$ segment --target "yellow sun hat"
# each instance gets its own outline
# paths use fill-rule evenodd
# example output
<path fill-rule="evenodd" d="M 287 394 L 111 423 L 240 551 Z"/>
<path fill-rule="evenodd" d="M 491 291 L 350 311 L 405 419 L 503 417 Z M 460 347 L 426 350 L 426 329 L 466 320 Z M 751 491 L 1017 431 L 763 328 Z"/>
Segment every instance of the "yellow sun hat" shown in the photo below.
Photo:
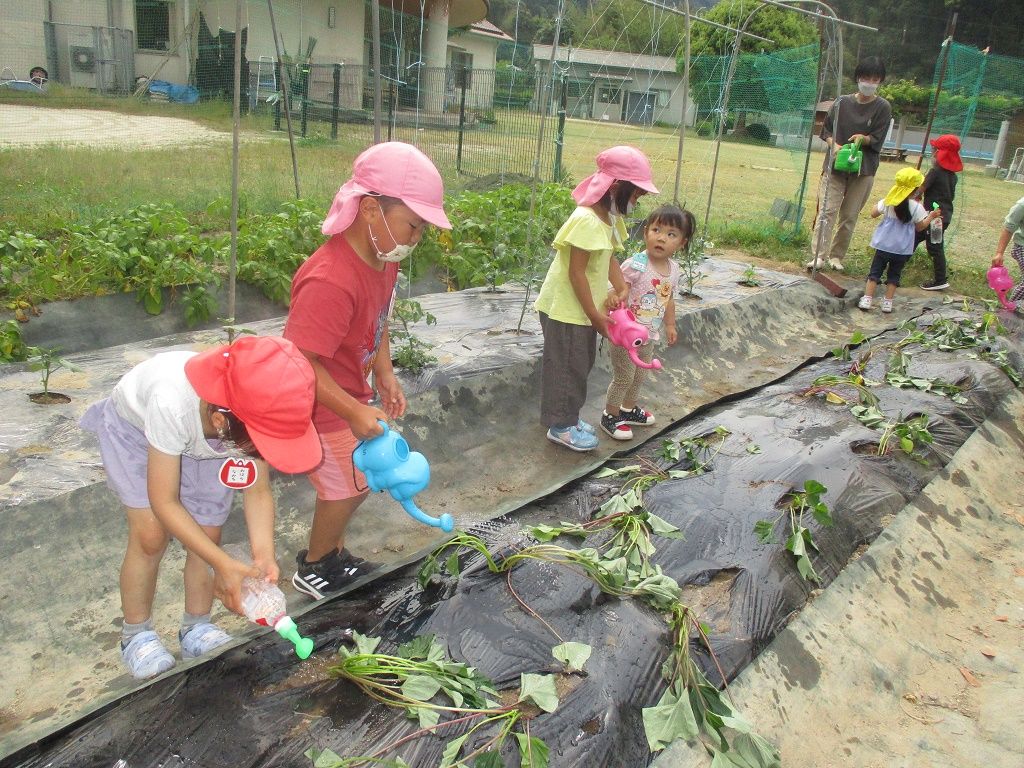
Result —
<path fill-rule="evenodd" d="M 883 202 L 887 206 L 895 206 L 911 195 L 924 181 L 924 176 L 919 170 L 912 168 L 904 168 L 897 172 L 895 176 L 895 182 L 886 195 Z"/>

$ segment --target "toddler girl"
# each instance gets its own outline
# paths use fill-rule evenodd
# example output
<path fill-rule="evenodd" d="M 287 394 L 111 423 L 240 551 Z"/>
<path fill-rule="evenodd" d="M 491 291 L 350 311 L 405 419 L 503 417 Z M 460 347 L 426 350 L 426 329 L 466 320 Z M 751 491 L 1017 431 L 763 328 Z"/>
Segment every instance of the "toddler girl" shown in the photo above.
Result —
<path fill-rule="evenodd" d="M 677 338 L 674 295 L 681 271 L 672 257 L 681 249 L 687 249 L 695 227 L 695 220 L 691 213 L 674 205 L 663 205 L 651 213 L 645 224 L 644 235 L 646 250 L 623 262 L 621 272 L 629 288 L 628 307 L 640 322 L 648 328 L 651 340 L 638 350 L 639 357 L 647 363 L 653 358 L 654 342 L 659 340 L 663 330 L 668 345 L 674 345 Z M 616 440 L 630 440 L 633 436 L 631 426 L 646 426 L 655 424 L 654 414 L 637 406 L 637 396 L 648 370 L 635 366 L 625 348 L 612 344 L 610 353 L 613 369 L 613 379 L 608 389 L 606 407 L 601 419 L 601 428 Z"/>
<path fill-rule="evenodd" d="M 882 277 L 883 272 L 887 272 L 886 283 L 886 293 L 881 304 L 882 313 L 893 312 L 893 298 L 899 285 L 902 271 L 912 254 L 915 246 L 915 232 L 927 229 L 932 220 L 941 214 L 938 209 L 926 214 L 922 205 L 910 197 L 925 180 L 920 171 L 912 168 L 904 168 L 897 172 L 894 185 L 872 211 L 871 218 L 884 217 L 872 236 L 871 244 L 876 250 L 870 269 L 864 293 L 858 304 L 859 309 L 867 311 L 872 308 L 875 290 Z"/>

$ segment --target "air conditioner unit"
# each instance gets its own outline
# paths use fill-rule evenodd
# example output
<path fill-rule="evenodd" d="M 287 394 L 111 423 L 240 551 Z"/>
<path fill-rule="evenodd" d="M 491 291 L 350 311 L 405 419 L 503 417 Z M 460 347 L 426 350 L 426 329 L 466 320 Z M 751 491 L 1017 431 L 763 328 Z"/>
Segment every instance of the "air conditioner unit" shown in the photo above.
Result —
<path fill-rule="evenodd" d="M 92 88 L 96 87 L 97 56 L 95 47 L 91 45 L 85 45 L 69 42 L 68 49 L 70 77 L 70 84 L 74 87 Z"/>

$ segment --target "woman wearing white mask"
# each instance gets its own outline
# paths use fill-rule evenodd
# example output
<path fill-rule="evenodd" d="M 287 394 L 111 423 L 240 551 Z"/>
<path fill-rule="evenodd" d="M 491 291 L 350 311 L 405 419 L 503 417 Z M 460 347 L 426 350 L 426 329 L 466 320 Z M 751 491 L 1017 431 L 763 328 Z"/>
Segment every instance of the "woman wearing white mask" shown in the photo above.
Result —
<path fill-rule="evenodd" d="M 388 336 L 388 314 L 393 301 L 399 262 L 410 254 L 428 225 L 451 229 L 443 208 L 443 182 L 436 168 L 420 150 L 403 142 L 385 142 L 369 148 L 354 160 L 352 177 L 339 189 L 321 229 L 330 238 L 299 268 L 292 282 L 290 309 L 283 335 L 294 343 L 311 362 L 316 376 L 316 405 L 312 416 L 323 448 L 323 462 L 308 475 L 317 495 L 308 549 L 299 552 L 293 586 L 316 600 L 340 589 L 375 567 L 345 550 L 345 533 L 350 519 L 369 491 L 364 477 L 351 462 L 357 442 L 383 433 L 379 421 L 403 416 L 407 402 L 392 367 Z M 376 389 L 381 408 L 369 405 Z"/>
<path fill-rule="evenodd" d="M 859 214 L 869 197 L 880 158 L 880 151 L 890 126 L 892 112 L 890 103 L 876 94 L 886 75 L 885 66 L 878 57 L 868 57 L 857 65 L 854 75 L 858 88 L 858 93 L 840 96 L 833 104 L 825 120 L 820 136 L 828 145 L 818 197 L 818 208 L 812 241 L 812 259 L 806 268 L 827 266 L 838 271 L 843 271 L 843 261 L 850 243 Z M 831 167 L 840 146 L 858 141 L 864 155 L 858 172 L 844 172 Z"/>

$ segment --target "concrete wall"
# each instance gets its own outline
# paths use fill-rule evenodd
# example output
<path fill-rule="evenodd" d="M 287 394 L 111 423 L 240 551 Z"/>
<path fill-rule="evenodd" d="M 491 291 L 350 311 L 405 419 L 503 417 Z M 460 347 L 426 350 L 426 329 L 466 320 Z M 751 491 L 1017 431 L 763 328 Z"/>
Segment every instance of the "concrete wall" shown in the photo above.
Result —
<path fill-rule="evenodd" d="M 453 48 L 461 49 L 472 56 L 472 67 L 473 73 L 466 96 L 466 104 L 487 108 L 493 106 L 494 86 L 494 75 L 496 60 L 497 39 L 468 31 L 456 31 L 450 35 L 447 62 L 448 66 L 453 66 L 452 58 Z"/>

